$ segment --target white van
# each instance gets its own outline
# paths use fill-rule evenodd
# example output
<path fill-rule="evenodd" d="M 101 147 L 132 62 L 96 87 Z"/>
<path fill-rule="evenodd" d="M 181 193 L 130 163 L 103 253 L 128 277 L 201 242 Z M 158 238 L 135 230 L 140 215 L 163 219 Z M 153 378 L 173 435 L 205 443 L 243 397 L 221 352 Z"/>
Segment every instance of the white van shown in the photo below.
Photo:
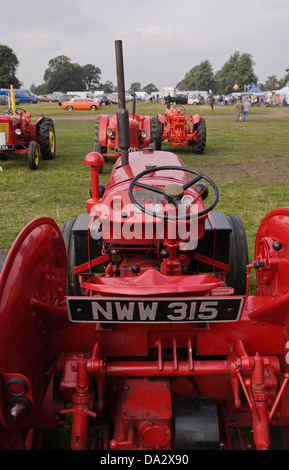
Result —
<path fill-rule="evenodd" d="M 89 92 L 81 91 L 68 91 L 67 93 L 68 95 L 71 94 L 79 96 L 80 98 L 89 99 L 94 99 L 94 97 L 93 93 Z"/>

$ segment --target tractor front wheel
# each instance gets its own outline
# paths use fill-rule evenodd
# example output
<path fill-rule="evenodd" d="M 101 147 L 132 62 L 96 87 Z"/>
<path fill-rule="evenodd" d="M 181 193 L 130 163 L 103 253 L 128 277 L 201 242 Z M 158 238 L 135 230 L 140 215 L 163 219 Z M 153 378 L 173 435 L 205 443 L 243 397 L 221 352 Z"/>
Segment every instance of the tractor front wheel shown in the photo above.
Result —
<path fill-rule="evenodd" d="M 72 229 L 75 222 L 76 218 L 70 219 L 65 222 L 62 227 L 61 231 L 64 241 L 66 249 L 67 259 L 67 295 L 80 296 L 81 292 L 77 276 L 74 274 L 75 260 L 75 244 L 74 235 Z"/>
<path fill-rule="evenodd" d="M 33 141 L 29 143 L 28 154 L 28 160 L 29 166 L 31 170 L 36 170 L 39 168 L 40 148 L 37 142 Z"/>
<path fill-rule="evenodd" d="M 157 150 L 161 150 L 162 134 L 162 124 L 158 118 L 159 117 L 154 117 L 150 118 L 150 126 L 151 130 L 150 141 L 151 144 L 155 144 L 155 149 Z"/>
<path fill-rule="evenodd" d="M 100 120 L 101 116 L 97 116 L 95 123 L 94 143 L 95 147 L 95 151 L 96 151 L 102 154 L 105 153 L 107 153 L 107 147 L 102 145 L 103 144 L 99 141 L 100 135 Z M 100 150 L 96 150 L 97 143 L 98 144 L 100 144 L 100 148 L 99 146 L 97 147 L 101 149 Z M 104 160 L 106 160 L 106 157 L 104 157 Z M 106 128 L 105 130 L 105 135 L 106 133 Z M 108 122 L 108 118 L 107 116 L 107 120 Z M 103 132 L 103 129 L 102 130 Z"/>
<path fill-rule="evenodd" d="M 196 125 L 197 141 L 193 140 L 192 139 L 193 152 L 198 154 L 202 154 L 204 152 L 206 144 L 206 123 L 204 118 L 200 117 L 199 121 Z"/>
<path fill-rule="evenodd" d="M 38 143 L 40 147 L 41 151 L 41 155 L 44 160 L 49 160 L 55 158 L 56 149 L 56 145 L 55 130 L 53 122 L 50 118 L 44 118 L 39 122 L 38 133 Z"/>
<path fill-rule="evenodd" d="M 227 285 L 234 288 L 234 293 L 237 295 L 246 295 L 246 286 L 247 280 L 246 271 L 246 267 L 248 264 L 248 250 L 246 234 L 245 228 L 241 218 L 237 216 L 233 215 L 227 215 L 226 217 L 232 229 L 230 237 L 230 244 L 229 257 L 230 271 L 227 276 Z"/>
<path fill-rule="evenodd" d="M 7 258 L 7 254 L 3 252 L 0 252 L 0 274 L 2 270 L 6 259 Z"/>

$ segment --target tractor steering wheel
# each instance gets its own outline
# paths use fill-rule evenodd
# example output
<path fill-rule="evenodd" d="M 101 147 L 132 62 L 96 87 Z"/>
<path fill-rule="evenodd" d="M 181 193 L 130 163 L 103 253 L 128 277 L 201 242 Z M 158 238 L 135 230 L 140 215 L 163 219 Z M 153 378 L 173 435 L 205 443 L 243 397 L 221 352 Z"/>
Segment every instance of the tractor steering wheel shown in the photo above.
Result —
<path fill-rule="evenodd" d="M 16 113 L 19 114 L 20 114 L 19 111 L 23 112 L 21 113 L 26 113 L 26 110 L 23 108 L 21 108 L 17 107 L 16 109 Z"/>
<path fill-rule="evenodd" d="M 185 110 L 184 106 L 180 105 L 182 106 L 176 107 L 175 105 L 172 109 L 173 114 L 177 116 L 184 116 L 186 114 L 186 110 Z"/>
<path fill-rule="evenodd" d="M 219 200 L 219 191 L 215 182 L 202 172 L 190 168 L 175 166 L 161 166 L 159 167 L 147 169 L 135 176 L 131 182 L 128 189 L 128 194 L 131 201 L 144 213 L 167 220 L 189 220 L 193 218 L 198 218 L 208 213 L 215 207 Z M 184 191 L 202 179 L 207 181 L 214 191 L 214 200 L 208 207 L 196 213 L 190 214 L 184 213 L 181 201 Z M 142 188 L 147 189 L 160 194 L 165 197 L 166 200 L 173 203 L 177 207 L 181 208 L 183 213 L 182 215 L 172 215 L 157 213 L 147 209 L 144 205 L 137 200 L 133 194 L 133 190 L 135 186 Z M 195 177 L 183 185 L 175 183 L 166 185 L 164 189 L 139 182 L 139 179 L 153 172 L 161 171 L 162 170 L 170 170 L 185 171 L 196 175 Z"/>

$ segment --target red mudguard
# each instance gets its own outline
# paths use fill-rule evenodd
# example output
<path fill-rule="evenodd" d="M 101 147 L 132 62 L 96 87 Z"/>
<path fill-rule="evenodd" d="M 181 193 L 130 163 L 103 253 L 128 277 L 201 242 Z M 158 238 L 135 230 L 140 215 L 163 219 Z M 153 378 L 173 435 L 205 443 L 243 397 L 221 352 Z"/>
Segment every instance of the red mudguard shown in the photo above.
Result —
<path fill-rule="evenodd" d="M 9 400 L 7 384 L 12 377 L 26 384 L 22 399 L 29 400 L 35 412 L 44 395 L 49 378 L 48 369 L 51 365 L 52 358 L 48 348 L 49 338 L 49 329 L 54 326 L 53 321 L 56 316 L 58 325 L 60 318 L 65 316 L 66 274 L 66 254 L 64 242 L 60 231 L 56 223 L 51 218 L 40 218 L 32 221 L 21 231 L 14 243 L 6 259 L 0 278 L 0 372 L 1 376 L 0 403 Z M 0 419 L 4 424 L 7 418 L 1 411 L 0 405 Z M 45 323 L 42 318 L 49 318 Z"/>

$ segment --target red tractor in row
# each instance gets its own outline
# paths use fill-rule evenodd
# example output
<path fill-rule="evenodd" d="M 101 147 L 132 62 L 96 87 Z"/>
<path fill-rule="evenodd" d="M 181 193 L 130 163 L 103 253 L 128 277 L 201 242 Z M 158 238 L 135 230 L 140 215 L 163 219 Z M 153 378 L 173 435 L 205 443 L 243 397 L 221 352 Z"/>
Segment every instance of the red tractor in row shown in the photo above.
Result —
<path fill-rule="evenodd" d="M 162 115 L 158 115 L 158 119 L 162 124 L 162 140 L 166 140 L 173 146 L 179 147 L 182 146 L 191 145 L 193 153 L 201 154 L 205 151 L 206 143 L 206 124 L 205 119 L 201 117 L 197 114 L 186 117 L 186 109 L 181 105 L 171 107 L 170 101 L 170 97 L 168 97 L 168 102 L 164 118 Z"/>
<path fill-rule="evenodd" d="M 128 112 L 129 126 L 129 136 L 130 142 L 129 151 L 134 152 L 151 147 L 160 150 L 162 137 L 162 125 L 157 116 L 153 117 L 147 116 L 140 116 L 136 114 L 136 97 L 134 96 L 132 107 L 132 112 Z M 119 158 L 121 150 L 119 143 L 119 130 L 117 113 L 110 117 L 105 114 L 101 114 L 96 118 L 94 140 L 94 150 L 102 154 L 105 160 L 109 157 Z M 124 107 L 124 103 L 121 103 L 122 110 Z"/>
<path fill-rule="evenodd" d="M 0 111 L 0 158 L 6 158 L 10 155 L 21 154 L 28 154 L 28 163 L 31 170 L 37 170 L 39 167 L 39 162 L 40 158 L 47 160 L 54 159 L 56 152 L 56 141 L 54 124 L 52 120 L 42 115 L 39 117 L 36 123 L 32 123 L 32 114 L 21 108 L 15 108 L 13 89 L 11 89 L 11 109 L 4 110 Z"/>
<path fill-rule="evenodd" d="M 278 208 L 268 214 L 258 229 L 255 245 L 255 259 L 249 264 L 244 225 L 239 217 L 218 212 L 219 189 L 209 176 L 184 165 L 176 154 L 149 149 L 129 153 L 129 118 L 124 107 L 117 112 L 120 153 L 104 192 L 100 192 L 98 168 L 103 165 L 103 156 L 95 151 L 85 156 L 85 164 L 91 167 L 92 194 L 83 213 L 65 223 L 61 231 L 53 219 L 45 217 L 33 220 L 20 232 L 4 262 L 0 282 L 0 449 L 45 449 L 54 433 L 62 429 L 70 418 L 70 448 L 76 450 L 93 449 L 106 451 L 113 458 L 113 452 L 141 450 L 181 456 L 190 450 L 246 449 L 246 437 L 242 430 L 252 430 L 252 444 L 259 450 L 270 450 L 276 443 L 287 450 L 289 445 L 289 315 L 288 240 L 289 208 Z M 257 289 L 254 295 L 249 294 L 250 272 L 257 272 Z M 116 53 L 118 61 L 122 44 L 116 41 Z"/>

